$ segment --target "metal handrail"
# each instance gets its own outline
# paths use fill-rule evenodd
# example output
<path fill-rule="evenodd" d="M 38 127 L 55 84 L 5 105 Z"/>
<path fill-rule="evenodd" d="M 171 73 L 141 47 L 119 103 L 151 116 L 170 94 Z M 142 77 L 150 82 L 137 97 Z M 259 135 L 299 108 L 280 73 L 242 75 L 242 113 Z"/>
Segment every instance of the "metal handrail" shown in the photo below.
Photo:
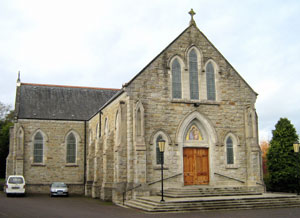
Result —
<path fill-rule="evenodd" d="M 142 186 L 142 184 L 140 184 L 134 187 L 124 191 L 123 194 L 123 206 L 124 204 L 126 199 L 125 196 L 126 198 L 125 194 L 128 192 L 133 190 Z"/>
<path fill-rule="evenodd" d="M 123 194 L 123 205 L 124 205 L 126 198 L 126 193 L 142 186 L 142 184 L 140 184 L 134 187 L 124 191 Z M 163 179 L 163 180 L 167 180 L 173 178 L 177 176 L 182 175 L 182 173 L 181 173 L 174 175 Z M 145 184 L 147 185 L 152 185 L 156 183 L 161 181 L 161 179 L 153 182 L 147 183 Z"/>
<path fill-rule="evenodd" d="M 230 179 L 243 183 L 244 183 L 246 182 L 235 178 L 234 178 L 224 175 L 217 173 L 213 173 L 216 175 L 222 176 L 226 178 Z"/>
<path fill-rule="evenodd" d="M 163 180 L 167 180 L 173 178 L 177 176 L 182 175 L 182 173 L 181 173 L 174 175 L 163 179 Z M 156 181 L 148 183 L 146 184 L 148 185 L 152 185 L 156 183 L 161 182 L 161 179 Z"/>
<path fill-rule="evenodd" d="M 266 186 L 262 183 L 257 182 L 255 183 L 262 186 Z"/>

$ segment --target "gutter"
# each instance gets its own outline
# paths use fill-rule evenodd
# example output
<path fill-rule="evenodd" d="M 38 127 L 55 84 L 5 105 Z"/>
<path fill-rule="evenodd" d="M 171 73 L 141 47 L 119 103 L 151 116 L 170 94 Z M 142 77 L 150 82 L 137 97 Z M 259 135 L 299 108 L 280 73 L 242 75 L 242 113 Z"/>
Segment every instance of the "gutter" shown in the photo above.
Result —
<path fill-rule="evenodd" d="M 86 164 L 87 161 L 86 160 L 86 155 L 87 151 L 86 153 L 87 145 L 86 147 L 87 141 L 87 135 L 86 137 L 87 130 L 86 132 L 87 123 L 88 122 L 84 121 L 84 182 L 83 180 L 84 189 L 85 191 L 86 177 L 86 170 L 87 172 L 86 167 L 87 169 Z"/>

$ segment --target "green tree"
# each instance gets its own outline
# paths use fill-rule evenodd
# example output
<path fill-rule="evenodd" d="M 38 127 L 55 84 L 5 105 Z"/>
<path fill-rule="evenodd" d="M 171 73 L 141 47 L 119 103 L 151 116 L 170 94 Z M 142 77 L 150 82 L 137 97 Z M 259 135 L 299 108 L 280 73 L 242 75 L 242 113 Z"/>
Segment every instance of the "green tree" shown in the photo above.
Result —
<path fill-rule="evenodd" d="M 298 162 L 297 157 L 294 153 L 293 148 L 293 144 L 298 138 L 295 128 L 287 118 L 280 118 L 280 119 L 275 126 L 275 130 L 272 131 L 273 136 L 270 142 L 270 147 L 267 154 L 267 166 L 269 174 L 268 189 L 274 191 L 294 192 L 298 189 L 297 172 L 297 164 Z"/>
<path fill-rule="evenodd" d="M 13 122 L 14 111 L 11 111 L 9 105 L 4 105 L 4 104 L 0 102 L 0 178 L 4 178 L 5 177 L 6 163 L 6 158 L 8 154 L 9 150 L 9 132 L 10 128 L 13 124 L 12 120 Z"/>

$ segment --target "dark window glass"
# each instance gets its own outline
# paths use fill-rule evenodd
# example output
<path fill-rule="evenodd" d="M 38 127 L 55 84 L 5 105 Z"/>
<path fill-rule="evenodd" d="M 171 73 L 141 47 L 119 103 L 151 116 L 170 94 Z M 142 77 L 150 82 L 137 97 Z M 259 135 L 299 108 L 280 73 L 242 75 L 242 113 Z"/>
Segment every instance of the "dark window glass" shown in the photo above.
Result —
<path fill-rule="evenodd" d="M 67 163 L 75 163 L 76 161 L 76 139 L 73 133 L 70 133 L 68 137 L 67 138 Z"/>
<path fill-rule="evenodd" d="M 227 164 L 234 164 L 234 155 L 233 146 L 233 142 L 231 138 L 232 137 L 228 137 L 226 141 L 227 157 Z"/>
<path fill-rule="evenodd" d="M 39 132 L 37 133 L 36 134 L 34 138 L 34 145 L 33 158 L 33 162 L 36 163 L 42 163 L 43 161 L 43 137 L 41 133 Z"/>
<path fill-rule="evenodd" d="M 138 108 L 137 113 L 136 117 L 137 115 L 136 122 L 137 122 L 136 129 L 137 127 L 136 132 L 137 136 L 141 136 L 142 134 L 142 123 L 141 112 L 140 108 Z"/>
<path fill-rule="evenodd" d="M 215 85 L 215 71 L 213 66 L 211 62 L 210 61 L 207 65 L 206 70 L 206 75 L 207 91 L 207 99 L 210 100 L 216 100 Z"/>
<path fill-rule="evenodd" d="M 158 142 L 162 139 L 163 139 L 161 135 L 159 135 L 156 140 L 156 162 L 157 164 L 161 164 L 161 160 L 164 164 L 164 157 L 162 152 L 160 152 L 159 147 L 159 146 Z"/>
<path fill-rule="evenodd" d="M 10 177 L 9 181 L 8 182 L 8 183 L 13 184 L 20 184 L 24 183 L 24 181 L 22 177 Z"/>
<path fill-rule="evenodd" d="M 199 99 L 199 93 L 198 76 L 198 68 L 197 55 L 194 49 L 189 53 L 189 71 L 190 89 L 190 98 L 193 99 Z"/>
<path fill-rule="evenodd" d="M 175 98 L 181 98 L 182 94 L 181 93 L 181 67 L 179 62 L 176 57 L 172 64 L 172 97 Z"/>

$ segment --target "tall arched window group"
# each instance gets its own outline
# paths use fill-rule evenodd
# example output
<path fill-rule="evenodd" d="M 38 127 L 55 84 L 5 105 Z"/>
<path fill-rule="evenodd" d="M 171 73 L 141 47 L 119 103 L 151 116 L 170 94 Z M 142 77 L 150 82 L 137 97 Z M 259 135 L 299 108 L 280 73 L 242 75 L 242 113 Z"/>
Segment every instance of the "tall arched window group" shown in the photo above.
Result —
<path fill-rule="evenodd" d="M 172 85 L 172 99 L 179 99 L 183 98 L 183 85 L 189 85 L 189 98 L 192 100 L 199 100 L 200 96 L 201 89 L 199 86 L 200 65 L 199 63 L 200 61 L 199 52 L 197 52 L 196 48 L 192 48 L 188 53 L 188 68 L 189 74 L 188 79 L 188 83 L 183 84 L 184 77 L 182 72 L 184 68 L 183 63 L 179 57 L 173 58 L 171 63 Z M 206 96 L 206 100 L 210 100 L 215 101 L 216 99 L 216 91 L 215 76 L 216 68 L 214 63 L 210 60 L 205 64 Z M 200 77 L 200 82 L 202 78 L 204 78 Z"/>
<path fill-rule="evenodd" d="M 34 134 L 33 139 L 33 163 L 36 164 L 43 164 L 44 162 L 45 145 L 46 139 L 46 135 L 41 131 L 39 130 Z M 76 163 L 77 147 L 78 141 L 75 134 L 71 131 L 71 132 L 67 134 L 65 143 L 66 145 L 66 163 L 68 164 L 72 163 L 72 164 Z"/>

